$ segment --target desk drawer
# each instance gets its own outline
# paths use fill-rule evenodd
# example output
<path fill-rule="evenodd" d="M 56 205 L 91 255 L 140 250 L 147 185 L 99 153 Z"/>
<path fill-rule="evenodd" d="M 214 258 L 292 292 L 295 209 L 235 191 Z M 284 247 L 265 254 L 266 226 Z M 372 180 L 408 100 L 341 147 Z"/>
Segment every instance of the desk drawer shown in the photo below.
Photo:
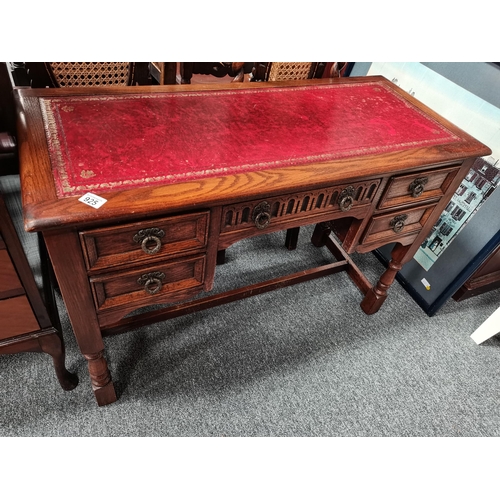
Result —
<path fill-rule="evenodd" d="M 391 178 L 384 194 L 379 203 L 379 209 L 388 209 L 416 203 L 422 204 L 424 202 L 435 200 L 437 201 L 447 190 L 460 168 L 460 164 L 447 168 L 443 168 L 406 175 L 398 176 Z"/>
<path fill-rule="evenodd" d="M 143 266 L 120 272 L 103 274 L 90 279 L 96 305 L 99 311 L 117 307 L 125 307 L 129 309 L 137 308 L 152 304 L 166 302 L 173 302 L 186 299 L 200 291 L 204 282 L 206 262 L 205 255 L 187 258 L 158 262 L 147 267 Z"/>
<path fill-rule="evenodd" d="M 221 233 L 227 233 L 252 228 L 262 229 L 287 221 L 296 221 L 298 225 L 302 221 L 305 223 L 319 214 L 345 212 L 348 216 L 350 209 L 354 211 L 358 208 L 365 207 L 371 204 L 380 183 L 380 178 L 366 181 L 334 186 L 307 192 L 302 192 L 276 197 L 271 197 L 223 207 Z"/>
<path fill-rule="evenodd" d="M 171 217 L 81 232 L 80 237 L 84 251 L 87 268 L 90 271 L 106 269 L 114 266 L 149 260 L 157 260 L 169 256 L 176 257 L 190 252 L 201 251 L 206 247 L 207 243 L 209 220 L 209 211 Z"/>
<path fill-rule="evenodd" d="M 374 216 L 369 223 L 361 244 L 365 245 L 373 243 L 382 244 L 388 243 L 392 241 L 404 241 L 404 245 L 411 243 L 421 230 L 431 214 L 435 206 L 435 205 L 413 208 L 396 212 Z"/>

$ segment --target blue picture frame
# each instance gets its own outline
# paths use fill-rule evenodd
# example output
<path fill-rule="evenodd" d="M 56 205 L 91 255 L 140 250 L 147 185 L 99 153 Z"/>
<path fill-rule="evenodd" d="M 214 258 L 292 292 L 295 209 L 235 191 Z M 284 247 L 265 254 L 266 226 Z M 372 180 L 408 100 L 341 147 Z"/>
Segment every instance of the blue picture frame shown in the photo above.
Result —
<path fill-rule="evenodd" d="M 489 196 L 439 256 L 429 269 L 425 269 L 414 258 L 404 266 L 395 278 L 429 317 L 435 315 L 442 307 L 479 268 L 485 261 L 500 245 L 500 185 Z M 417 63 L 436 73 L 497 108 L 500 109 L 500 67 L 499 63 Z M 351 71 L 350 76 L 362 76 L 370 73 L 373 63 L 356 63 Z M 391 244 L 372 252 L 385 265 L 389 264 L 391 250 L 395 246 Z M 500 145 L 487 144 L 491 149 L 499 151 Z"/>

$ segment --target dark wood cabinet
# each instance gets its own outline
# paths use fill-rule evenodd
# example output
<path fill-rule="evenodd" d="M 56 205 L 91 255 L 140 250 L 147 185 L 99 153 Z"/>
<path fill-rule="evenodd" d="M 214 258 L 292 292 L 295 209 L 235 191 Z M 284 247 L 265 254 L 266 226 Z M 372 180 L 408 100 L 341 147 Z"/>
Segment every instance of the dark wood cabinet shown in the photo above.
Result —
<path fill-rule="evenodd" d="M 453 300 L 460 301 L 499 288 L 500 288 L 500 245 L 498 245 L 490 254 L 482 265 L 477 270 L 460 288 L 453 296 Z"/>
<path fill-rule="evenodd" d="M 22 352 L 43 352 L 52 356 L 56 375 L 63 390 L 72 390 L 78 385 L 78 378 L 65 368 L 65 353 L 53 291 L 47 276 L 44 276 L 42 291 L 37 284 L 10 214 L 4 199 L 3 193 L 0 184 L 0 354 L 10 354 Z M 41 252 L 41 259 L 45 255 Z"/>
<path fill-rule="evenodd" d="M 54 294 L 49 277 L 48 259 L 43 246 L 37 247 L 37 238 L 31 238 L 23 231 L 18 170 L 17 144 L 15 130 L 15 113 L 12 95 L 12 84 L 7 63 L 3 62 L 0 66 L 0 261 L 0 354 L 11 354 L 23 352 L 44 352 L 52 356 L 57 377 L 64 390 L 74 389 L 78 383 L 77 377 L 66 370 L 64 346 Z M 38 268 L 42 269 L 40 279 L 35 281 L 35 276 L 25 249 L 29 250 L 28 255 L 32 255 L 32 246 L 34 259 L 40 264 L 42 260 L 46 260 L 47 266 L 36 266 L 38 279 Z"/>

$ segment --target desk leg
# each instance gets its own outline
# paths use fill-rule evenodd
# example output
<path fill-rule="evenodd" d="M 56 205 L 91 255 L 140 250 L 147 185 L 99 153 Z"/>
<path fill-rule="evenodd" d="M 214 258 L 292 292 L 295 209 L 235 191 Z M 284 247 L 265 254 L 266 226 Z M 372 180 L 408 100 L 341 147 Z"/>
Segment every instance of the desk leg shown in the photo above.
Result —
<path fill-rule="evenodd" d="M 331 225 L 327 222 L 317 223 L 312 235 L 311 240 L 312 244 L 318 248 L 324 246 L 328 237 L 331 233 Z"/>
<path fill-rule="evenodd" d="M 370 289 L 361 303 L 361 307 L 366 314 L 370 315 L 376 313 L 380 308 L 387 297 L 387 291 L 394 281 L 396 275 L 401 269 L 404 262 L 403 260 L 411 246 L 404 246 L 397 242 L 391 253 L 391 259 L 386 270 L 382 275 L 376 285 Z"/>
<path fill-rule="evenodd" d="M 46 245 L 75 336 L 81 352 L 87 361 L 92 386 L 98 405 L 102 406 L 113 402 L 117 399 L 114 387 L 104 354 L 104 345 L 95 309 L 78 235 L 77 231 L 60 233 L 54 232 L 43 233 Z"/>
<path fill-rule="evenodd" d="M 217 253 L 216 262 L 217 265 L 222 265 L 225 263 L 226 251 L 224 248 L 223 250 L 219 250 Z"/>
<path fill-rule="evenodd" d="M 88 368 L 95 396 L 99 406 L 102 406 L 113 402 L 117 399 L 113 384 L 111 380 L 111 376 L 108 367 L 107 362 L 104 356 L 104 350 L 94 354 L 83 354 L 88 363 Z"/>
<path fill-rule="evenodd" d="M 300 228 L 301 227 L 295 227 L 297 228 L 292 228 L 288 229 L 286 233 L 285 246 L 290 250 L 295 250 L 297 247 Z"/>

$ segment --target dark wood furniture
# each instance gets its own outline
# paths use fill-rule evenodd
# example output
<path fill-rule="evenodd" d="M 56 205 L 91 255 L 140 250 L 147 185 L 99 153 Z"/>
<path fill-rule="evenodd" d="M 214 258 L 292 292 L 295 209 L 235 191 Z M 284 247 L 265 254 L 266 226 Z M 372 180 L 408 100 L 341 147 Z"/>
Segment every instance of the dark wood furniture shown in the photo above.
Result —
<path fill-rule="evenodd" d="M 1 171 L 4 175 L 18 173 L 18 165 L 16 139 L 15 112 L 12 94 L 12 82 L 9 73 L 9 69 L 6 62 L 0 62 L 0 167 Z"/>
<path fill-rule="evenodd" d="M 19 195 L 16 183 L 14 192 L 3 193 L 2 186 L 7 185 L 6 179 L 17 179 L 18 165 L 15 131 L 15 113 L 11 81 L 6 63 L 0 64 L 0 174 L 1 178 L 0 183 L 0 354 L 8 354 L 32 351 L 49 353 L 52 357 L 57 377 L 63 389 L 70 390 L 77 386 L 78 380 L 76 376 L 68 372 L 65 367 L 65 352 L 53 290 L 47 275 L 42 278 L 42 291 L 38 287 L 18 234 L 18 229 L 12 218 L 4 197 Z M 14 185 L 13 180 L 8 186 Z M 42 253 L 41 258 L 47 257 Z"/>
<path fill-rule="evenodd" d="M 483 293 L 494 290 L 500 287 L 500 246 L 492 251 L 485 261 L 477 270 L 460 288 L 453 296 L 454 300 L 459 301 L 482 294 Z"/>
<path fill-rule="evenodd" d="M 72 390 L 78 385 L 78 378 L 67 370 L 65 366 L 65 347 L 61 333 L 60 324 L 52 288 L 47 275 L 43 281 L 45 285 L 43 297 L 36 283 L 32 272 L 0 189 L 0 350 L 0 354 L 10 354 L 24 352 L 43 352 L 52 356 L 55 371 L 61 387 L 65 390 Z"/>
<path fill-rule="evenodd" d="M 203 75 L 217 79 L 230 77 L 232 82 L 243 82 L 245 73 L 250 73 L 252 68 L 252 63 L 236 62 L 149 62 L 149 71 L 154 83 L 162 85 L 169 84 L 190 84 L 194 75 Z"/>
<path fill-rule="evenodd" d="M 222 78 L 228 76 L 232 78 L 232 82 L 243 82 L 245 73 L 250 73 L 252 67 L 252 63 L 238 62 L 180 62 L 180 72 L 181 84 L 190 84 L 193 74 L 210 75 L 218 78 Z"/>
<path fill-rule="evenodd" d="M 270 81 L 297 80 L 326 77 L 331 78 L 345 76 L 349 68 L 349 63 L 341 63 L 295 62 L 182 62 L 178 63 L 152 62 L 148 67 L 154 81 L 162 85 L 179 83 L 184 84 L 190 84 L 194 75 L 204 75 L 219 78 L 231 77 L 233 82 L 244 82 L 245 74 L 249 74 L 249 81 Z"/>
<path fill-rule="evenodd" d="M 327 77 L 330 78 L 346 77 L 349 76 L 351 71 L 354 64 L 353 62 L 330 62 L 326 64 L 325 69 L 323 73 L 323 78 Z"/>
<path fill-rule="evenodd" d="M 131 87 L 108 89 L 19 89 L 16 96 L 19 113 L 18 132 L 26 230 L 42 232 L 81 352 L 85 356 L 97 404 L 104 405 L 117 400 L 104 352 L 103 336 L 116 333 L 332 273 L 346 271 L 363 294 L 361 307 L 367 315 L 378 312 L 399 269 L 411 259 L 477 157 L 489 154 L 491 150 L 380 76 L 343 79 L 210 85 Z M 255 235 L 315 224 L 312 244 L 329 248 L 333 258 L 330 264 L 227 292 L 195 298 L 201 292 L 211 290 L 215 278 L 217 254 L 236 242 Z M 369 252 L 392 241 L 396 243 L 388 268 L 373 286 L 350 259 L 350 252 Z M 92 201 L 96 193 L 108 201 L 97 209 L 78 200 Z M 132 315 L 133 310 L 159 303 L 167 307 Z"/>
<path fill-rule="evenodd" d="M 177 62 L 150 62 L 148 65 L 150 74 L 152 78 L 152 84 L 156 83 L 160 85 L 172 84 L 176 84 L 177 72 Z"/>
<path fill-rule="evenodd" d="M 250 81 L 275 81 L 300 80 L 318 78 L 322 78 L 327 63 L 321 62 L 255 62 L 250 77 Z"/>

